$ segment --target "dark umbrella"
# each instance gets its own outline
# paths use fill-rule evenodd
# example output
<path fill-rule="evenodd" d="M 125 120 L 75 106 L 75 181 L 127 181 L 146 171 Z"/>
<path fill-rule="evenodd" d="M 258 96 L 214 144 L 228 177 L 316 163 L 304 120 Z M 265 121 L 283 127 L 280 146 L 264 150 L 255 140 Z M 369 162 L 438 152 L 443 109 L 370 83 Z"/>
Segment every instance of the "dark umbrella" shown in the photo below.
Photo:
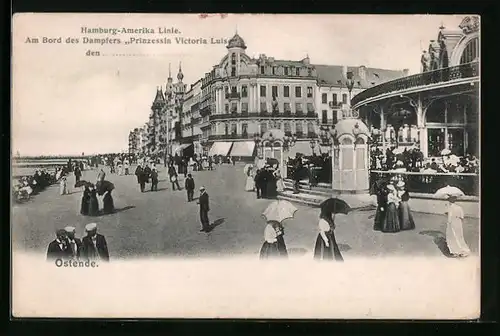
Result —
<path fill-rule="evenodd" d="M 104 193 L 108 191 L 112 191 L 114 188 L 114 184 L 106 180 L 105 180 L 97 183 L 96 188 L 97 186 L 98 193 L 99 195 L 103 195 Z"/>
<path fill-rule="evenodd" d="M 342 214 L 348 214 L 350 210 L 351 212 L 351 207 L 344 201 L 340 199 L 336 198 L 329 198 L 321 203 L 320 205 L 320 209 L 328 211 L 335 214 L 341 213 Z"/>
<path fill-rule="evenodd" d="M 76 188 L 84 186 L 92 186 L 93 184 L 93 183 L 83 180 L 79 180 L 81 181 L 76 182 L 74 186 Z"/>

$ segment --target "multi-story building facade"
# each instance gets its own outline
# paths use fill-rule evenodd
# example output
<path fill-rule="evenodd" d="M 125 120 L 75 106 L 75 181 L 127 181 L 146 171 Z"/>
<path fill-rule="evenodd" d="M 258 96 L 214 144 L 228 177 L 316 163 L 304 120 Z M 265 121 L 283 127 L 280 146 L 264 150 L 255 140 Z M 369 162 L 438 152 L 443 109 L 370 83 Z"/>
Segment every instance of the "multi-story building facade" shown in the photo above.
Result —
<path fill-rule="evenodd" d="M 345 117 L 341 112 L 348 110 L 341 108 L 346 105 L 350 106 L 351 97 L 353 97 L 364 90 L 388 81 L 406 76 L 408 76 L 408 69 L 400 70 L 393 70 L 370 68 L 362 65 L 358 67 L 333 65 L 315 65 L 318 74 L 317 83 L 318 92 L 317 96 L 316 105 L 318 108 L 319 121 L 321 128 L 327 128 L 332 127 L 341 119 Z"/>
<path fill-rule="evenodd" d="M 315 137 L 318 131 L 318 120 L 315 104 L 317 74 L 308 57 L 298 61 L 279 60 L 261 54 L 258 59 L 250 58 L 245 51 L 247 47 L 243 39 L 237 34 L 228 41 L 227 53 L 222 59 L 202 80 L 202 93 L 200 107 L 200 128 L 202 132 L 202 142 L 209 155 L 227 155 L 248 157 L 254 155 L 254 136 L 261 136 L 269 129 L 281 129 L 287 134 L 294 134 L 301 140 Z"/>
<path fill-rule="evenodd" d="M 200 143 L 200 139 L 201 131 L 198 125 L 200 117 L 200 110 L 201 86 L 202 84 L 201 79 L 191 85 L 189 91 L 186 92 L 182 106 L 181 123 L 183 144 L 179 148 L 183 153 L 184 155 L 191 156 L 194 154 L 201 155 L 202 151 Z"/>
<path fill-rule="evenodd" d="M 128 150 L 129 154 L 138 154 L 140 150 L 139 132 L 140 132 L 139 128 L 135 128 L 135 129 L 129 132 L 129 137 Z"/>

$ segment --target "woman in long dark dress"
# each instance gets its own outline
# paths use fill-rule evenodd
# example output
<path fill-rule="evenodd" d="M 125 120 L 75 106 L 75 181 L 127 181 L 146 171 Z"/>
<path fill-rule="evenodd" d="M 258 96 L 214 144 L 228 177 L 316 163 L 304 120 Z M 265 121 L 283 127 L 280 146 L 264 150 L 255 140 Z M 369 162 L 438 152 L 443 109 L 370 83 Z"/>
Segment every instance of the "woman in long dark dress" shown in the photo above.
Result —
<path fill-rule="evenodd" d="M 260 260 L 269 259 L 273 259 L 281 257 L 278 240 L 277 238 L 278 236 L 276 229 L 280 224 L 275 221 L 269 221 L 266 226 L 264 233 L 264 242 L 260 251 Z"/>
<path fill-rule="evenodd" d="M 316 241 L 314 251 L 314 259 L 319 260 L 335 260 L 339 262 L 343 262 L 344 261 L 339 248 L 336 242 L 334 232 L 335 226 L 332 212 L 325 209 L 321 209 L 320 219 L 318 223 L 319 228 L 319 232 Z"/>
<path fill-rule="evenodd" d="M 104 195 L 103 200 L 103 213 L 106 214 L 110 214 L 114 212 L 114 202 L 111 193 L 114 188 L 114 186 L 111 182 L 107 181 L 102 181 L 98 183 L 97 187 L 97 191 L 98 195 Z"/>
<path fill-rule="evenodd" d="M 385 219 L 382 226 L 382 232 L 391 233 L 395 233 L 400 231 L 399 213 L 398 211 L 400 200 L 398 196 L 397 197 L 397 192 L 392 184 L 389 184 L 387 187 L 389 191 L 387 198 L 387 210 Z"/>
<path fill-rule="evenodd" d="M 91 216 L 98 216 L 99 212 L 99 205 L 97 197 L 97 191 L 94 186 L 90 187 L 90 197 L 88 215 Z"/>
<path fill-rule="evenodd" d="M 414 220 L 408 203 L 409 199 L 409 195 L 408 191 L 404 189 L 405 184 L 401 181 L 397 186 L 398 190 L 398 194 L 401 200 L 398 211 L 399 211 L 399 217 L 401 230 L 415 230 L 415 225 Z"/>
<path fill-rule="evenodd" d="M 80 213 L 85 216 L 89 215 L 90 196 L 91 192 L 88 186 L 86 185 L 84 189 L 81 201 L 81 206 Z"/>
<path fill-rule="evenodd" d="M 282 223 L 278 223 L 275 227 L 277 243 L 278 243 L 278 249 L 281 257 L 288 258 L 288 254 L 284 238 L 284 227 L 280 224 Z"/>
<path fill-rule="evenodd" d="M 377 202 L 377 207 L 374 221 L 374 225 L 373 229 L 377 231 L 381 231 L 382 229 L 383 223 L 385 219 L 387 211 L 387 197 L 388 191 L 384 186 L 383 188 L 382 186 L 377 188 L 376 192 Z"/>

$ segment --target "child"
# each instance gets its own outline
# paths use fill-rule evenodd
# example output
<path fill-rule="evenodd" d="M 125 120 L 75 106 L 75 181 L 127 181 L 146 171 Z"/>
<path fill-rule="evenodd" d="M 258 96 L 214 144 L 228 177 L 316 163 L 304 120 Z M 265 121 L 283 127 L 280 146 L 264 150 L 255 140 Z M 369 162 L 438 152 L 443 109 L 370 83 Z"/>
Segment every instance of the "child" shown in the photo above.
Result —
<path fill-rule="evenodd" d="M 64 195 L 68 194 L 67 185 L 67 181 L 65 176 L 63 176 L 60 180 L 60 195 Z"/>
<path fill-rule="evenodd" d="M 463 210 L 460 206 L 456 204 L 457 196 L 448 196 L 448 209 L 447 213 L 448 215 L 447 222 L 446 235 L 446 239 L 447 245 L 451 255 L 457 257 L 464 257 L 470 255 L 470 250 L 464 238 L 463 233 L 463 222 L 464 215 Z"/>

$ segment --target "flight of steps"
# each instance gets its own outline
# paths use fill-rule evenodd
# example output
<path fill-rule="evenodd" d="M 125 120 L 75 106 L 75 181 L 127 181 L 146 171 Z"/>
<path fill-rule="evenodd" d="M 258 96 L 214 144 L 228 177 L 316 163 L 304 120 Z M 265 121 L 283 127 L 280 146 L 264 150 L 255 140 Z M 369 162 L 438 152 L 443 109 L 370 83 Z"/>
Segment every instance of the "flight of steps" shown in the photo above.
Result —
<path fill-rule="evenodd" d="M 332 197 L 339 197 L 346 201 L 353 209 L 357 208 L 374 207 L 373 199 L 370 195 L 364 194 L 344 194 L 340 195 L 339 193 L 333 191 L 330 184 L 319 183 L 317 186 L 311 187 L 306 179 L 299 183 L 299 194 L 293 194 L 293 181 L 290 179 L 284 179 L 285 189 L 284 191 L 278 193 L 278 199 L 288 200 L 289 201 L 314 207 L 318 207 L 325 200 Z"/>

